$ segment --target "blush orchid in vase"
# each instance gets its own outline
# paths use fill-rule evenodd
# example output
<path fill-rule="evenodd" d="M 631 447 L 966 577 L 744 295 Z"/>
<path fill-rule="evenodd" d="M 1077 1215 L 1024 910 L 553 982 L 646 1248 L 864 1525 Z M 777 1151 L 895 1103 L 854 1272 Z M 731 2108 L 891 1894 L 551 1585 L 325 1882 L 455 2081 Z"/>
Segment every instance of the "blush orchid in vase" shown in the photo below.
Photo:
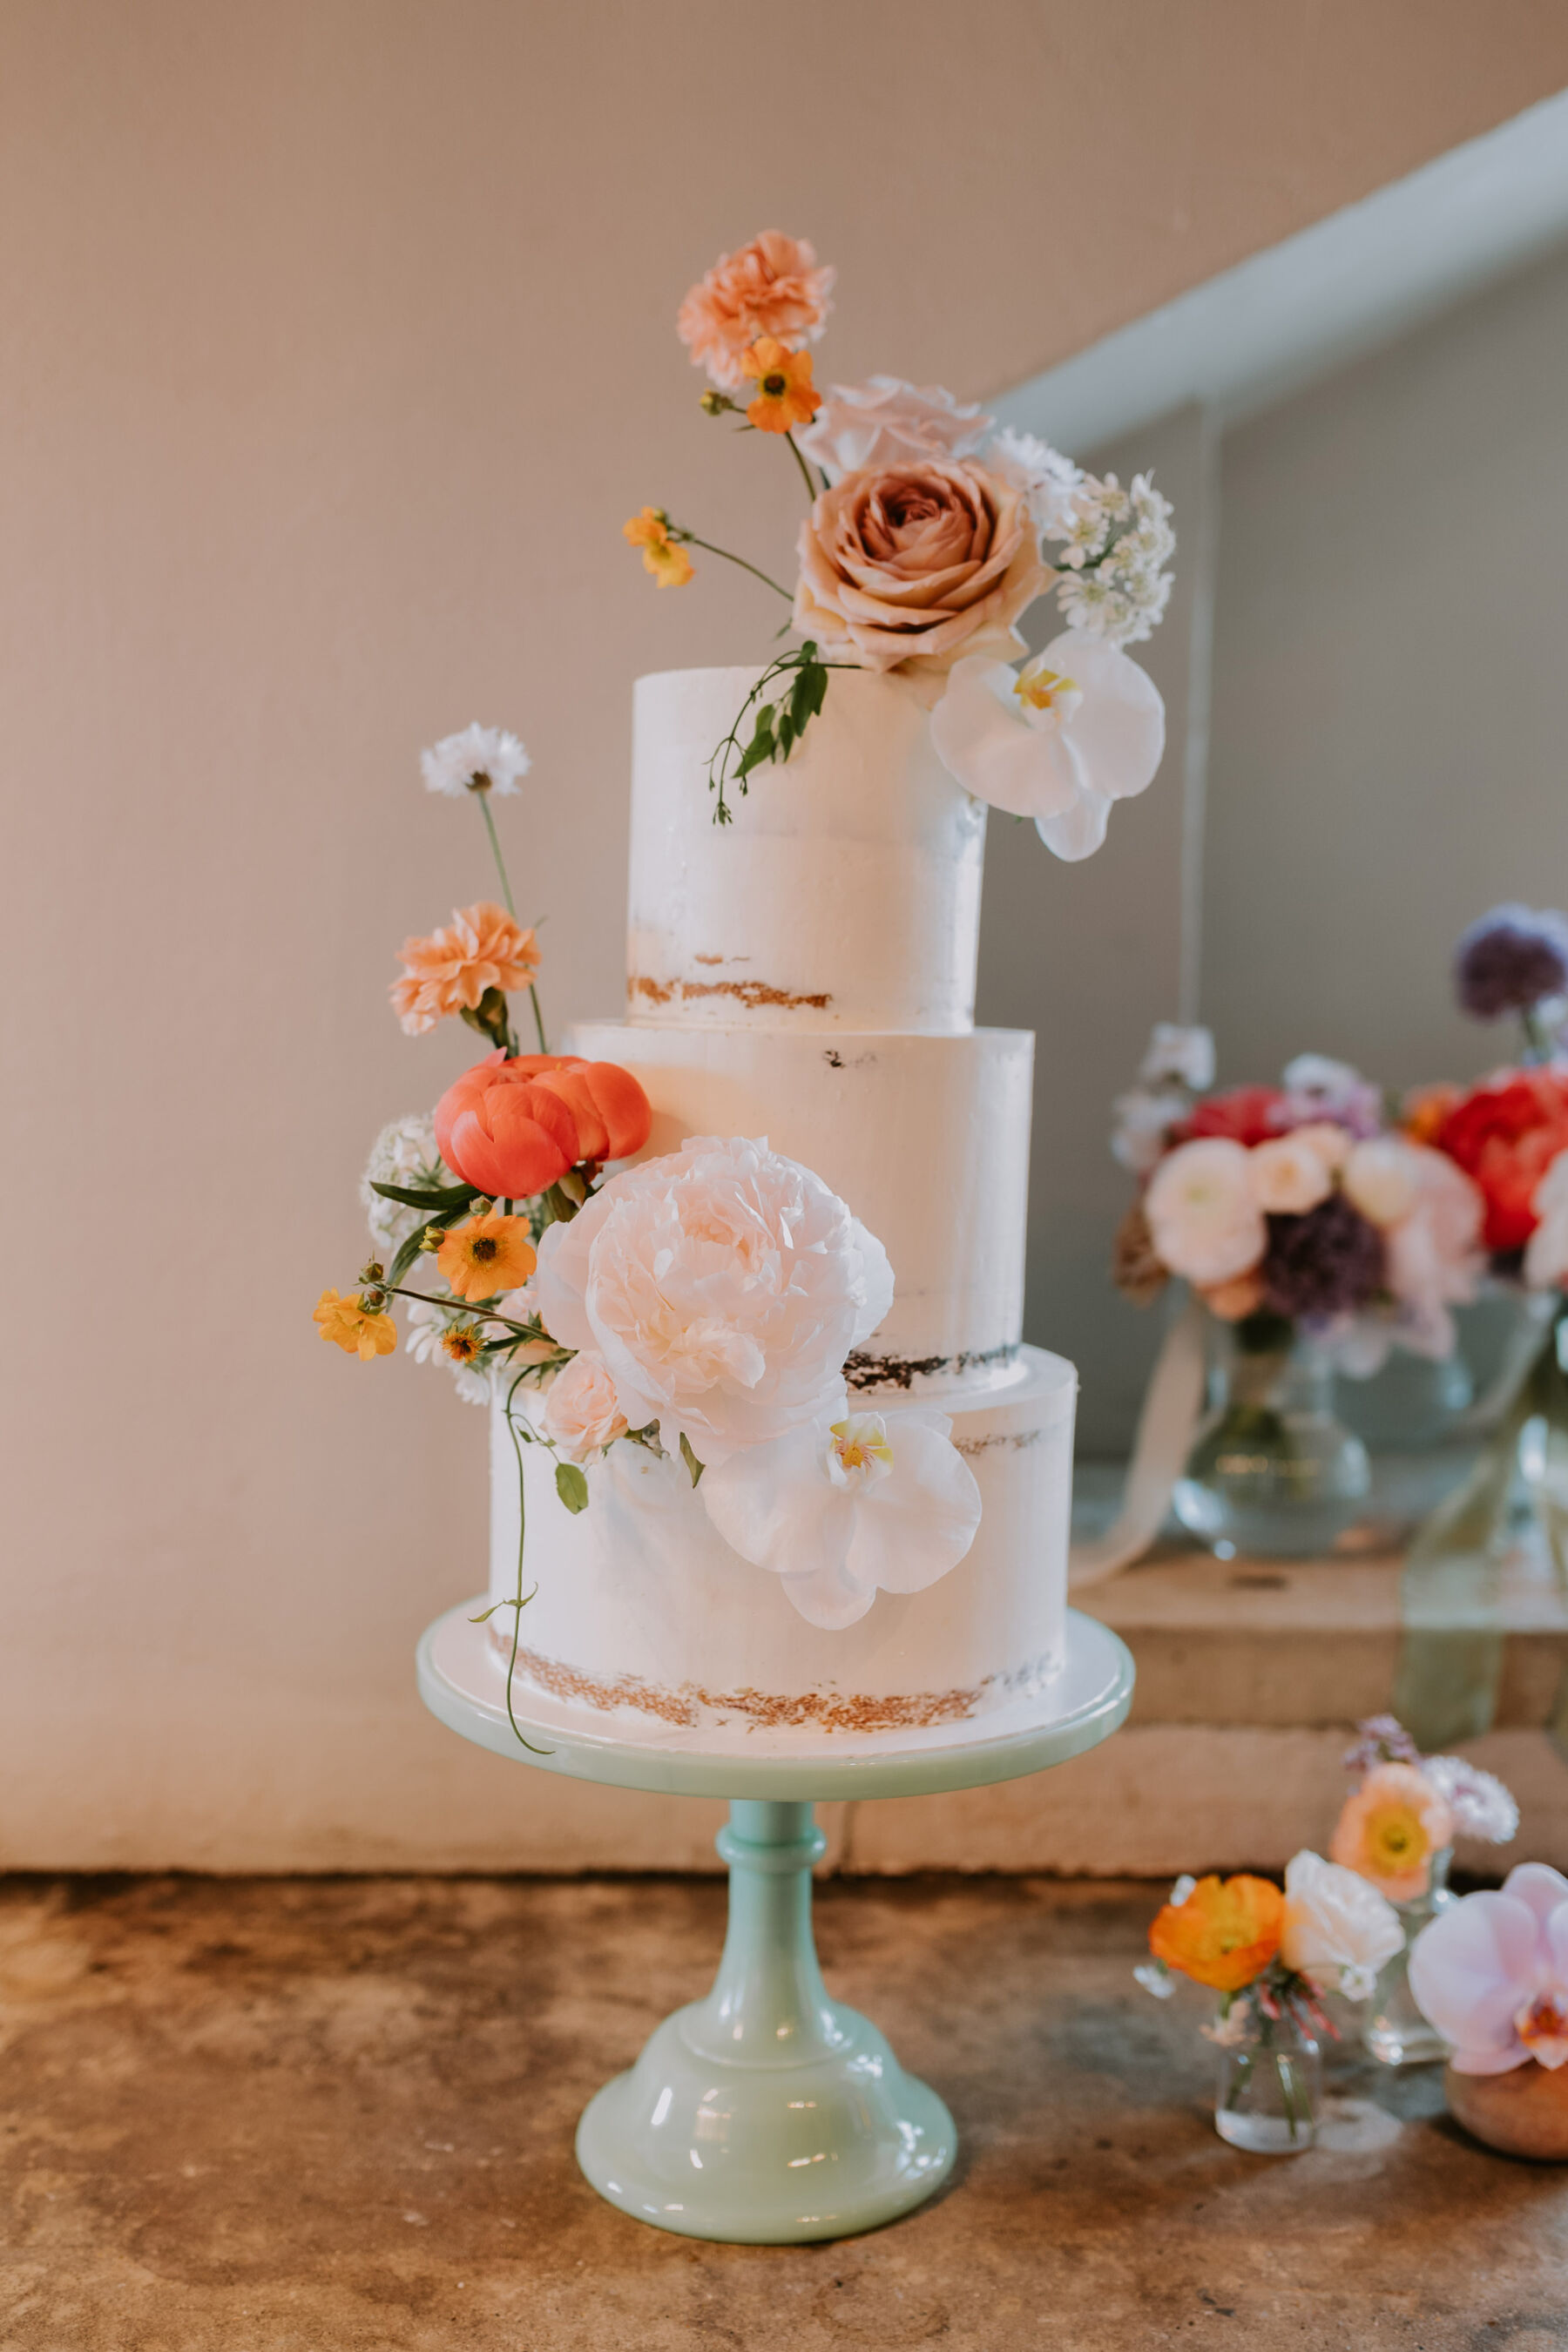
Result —
<path fill-rule="evenodd" d="M 696 575 L 690 548 L 737 565 L 789 604 L 788 627 L 801 641 L 769 662 L 710 764 L 715 821 L 723 824 L 762 765 L 786 761 L 824 704 L 834 670 L 858 668 L 900 680 L 931 710 L 931 740 L 948 774 L 975 799 L 1030 820 L 1057 856 L 1079 860 L 1100 846 L 1113 803 L 1145 790 L 1163 754 L 1163 704 L 1150 677 L 1122 649 L 1149 637 L 1170 599 L 1171 508 L 1146 476 L 1095 478 L 1037 438 L 1011 429 L 946 391 L 878 373 L 860 385 L 816 386 L 812 349 L 825 332 L 835 277 L 808 242 L 769 230 L 716 263 L 681 303 L 676 331 L 710 382 L 700 406 L 784 444 L 807 496 L 793 588 L 650 505 L 625 524 L 625 535 L 660 587 L 685 587 Z M 1032 659 L 1018 625 L 1032 604 L 1052 593 L 1066 627 Z"/>

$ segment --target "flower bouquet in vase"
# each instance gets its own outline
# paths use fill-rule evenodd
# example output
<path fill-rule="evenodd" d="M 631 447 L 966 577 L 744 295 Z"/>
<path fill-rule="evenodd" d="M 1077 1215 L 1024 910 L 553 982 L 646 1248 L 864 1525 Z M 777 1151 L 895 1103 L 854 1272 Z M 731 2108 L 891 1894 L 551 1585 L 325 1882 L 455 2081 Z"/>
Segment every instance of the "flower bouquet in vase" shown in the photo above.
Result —
<path fill-rule="evenodd" d="M 1408 1952 L 1427 1923 L 1458 1900 L 1447 1886 L 1456 1837 L 1493 1844 L 1509 1843 L 1518 1832 L 1519 1811 L 1508 1789 L 1492 1775 L 1459 1756 L 1423 1756 L 1395 1717 L 1382 1716 L 1363 1720 L 1343 1762 L 1354 1784 L 1342 1807 L 1329 1850 L 1333 1860 L 1365 1879 L 1394 1906 L 1402 1927 L 1403 1945 L 1388 1958 L 1368 2007 L 1362 2038 L 1369 2055 L 1393 2067 L 1443 2056 L 1445 2045 L 1414 2000 L 1407 1975 Z"/>
<path fill-rule="evenodd" d="M 1337 2033 L 1322 2002 L 1331 1992 L 1355 2003 L 1370 1998 L 1381 1969 L 1405 1941 L 1401 1926 L 1388 1901 L 1355 1873 L 1304 1850 L 1288 1864 L 1283 1891 L 1270 1880 L 1250 1874 L 1179 1879 L 1149 1931 L 1152 1961 L 1136 1970 L 1140 1981 L 1158 1998 L 1170 1998 L 1179 1975 L 1218 1994 L 1216 2016 L 1201 2029 L 1216 2050 L 1215 2128 L 1223 2138 L 1255 2154 L 1300 2153 L 1312 2146 L 1317 2131 L 1323 2040 Z"/>
<path fill-rule="evenodd" d="M 1172 1496 L 1180 1520 L 1220 1552 L 1307 1557 L 1330 1549 L 1363 1509 L 1372 1484 L 1366 1445 L 1335 1416 L 1335 1372 L 1367 1377 L 1397 1348 L 1444 1365 L 1456 1358 L 1455 1305 L 1473 1297 L 1480 1272 L 1481 1195 L 1449 1157 L 1389 1126 L 1380 1091 L 1346 1065 L 1310 1054 L 1291 1061 L 1279 1084 L 1214 1090 L 1214 1046 L 1206 1029 L 1157 1026 L 1136 1087 L 1118 1100 L 1111 1150 L 1142 1186 L 1118 1233 L 1113 1275 L 1123 1294 L 1147 1305 L 1175 1277 L 1185 1282 L 1205 1319 L 1210 1356 L 1210 1411 L 1196 1433 Z"/>
<path fill-rule="evenodd" d="M 1490 1289 L 1512 1294 L 1519 1310 L 1510 1347 L 1479 1418 L 1488 1438 L 1468 1477 L 1441 1503 L 1414 1538 L 1406 1563 L 1404 1601 L 1407 1634 L 1395 1696 L 1396 1710 L 1422 1739 L 1435 1744 L 1484 1732 L 1492 1719 L 1502 1656 L 1500 1610 L 1505 1585 L 1568 1590 L 1568 1061 L 1560 1034 L 1568 1007 L 1568 917 L 1510 904 L 1494 908 L 1462 935 L 1454 963 L 1459 1005 L 1477 1019 L 1519 1018 L 1520 1057 L 1468 1088 L 1445 1083 L 1416 1089 L 1405 1099 L 1405 1133 L 1446 1157 L 1474 1184 L 1484 1206 L 1481 1234 Z M 1568 1738 L 1568 1706 L 1560 1699 L 1555 1731 Z"/>

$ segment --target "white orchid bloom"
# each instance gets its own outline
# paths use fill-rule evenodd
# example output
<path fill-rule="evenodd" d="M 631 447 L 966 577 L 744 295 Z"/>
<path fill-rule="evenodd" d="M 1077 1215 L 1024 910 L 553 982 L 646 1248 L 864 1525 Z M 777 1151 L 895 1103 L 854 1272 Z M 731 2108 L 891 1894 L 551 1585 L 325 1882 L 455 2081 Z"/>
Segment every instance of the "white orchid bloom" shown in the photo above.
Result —
<path fill-rule="evenodd" d="M 1106 640 L 1068 630 L 1017 671 L 984 656 L 968 656 L 953 664 L 943 698 L 931 713 L 932 741 L 950 774 L 974 797 L 1034 821 L 1040 837 L 1058 857 L 1075 862 L 1094 853 L 1105 838 L 1111 802 L 1143 792 L 1158 770 L 1165 741 L 1163 698 L 1145 671 Z"/>
<path fill-rule="evenodd" d="M 752 1447 L 705 1472 L 698 1491 L 719 1534 L 742 1558 L 781 1575 L 790 1601 L 805 1620 L 826 1630 L 843 1628 L 867 1615 L 879 1590 L 906 1593 L 925 1590 L 958 1563 L 970 1549 L 983 1510 L 978 1486 L 966 1463 L 950 1441 L 951 1420 L 936 1410 L 914 1406 L 883 1413 L 847 1413 L 828 1423 L 839 1399 L 815 1423 Z"/>

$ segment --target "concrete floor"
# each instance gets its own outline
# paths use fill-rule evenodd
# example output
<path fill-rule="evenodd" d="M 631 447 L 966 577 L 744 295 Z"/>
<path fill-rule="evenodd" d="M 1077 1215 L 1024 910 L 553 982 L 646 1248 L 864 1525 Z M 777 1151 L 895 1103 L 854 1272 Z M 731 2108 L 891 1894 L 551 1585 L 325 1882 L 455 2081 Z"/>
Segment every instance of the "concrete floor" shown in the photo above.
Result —
<path fill-rule="evenodd" d="M 1399 2078 L 1346 2064 L 1334 2082 L 1326 2146 L 1294 2159 L 1246 2158 L 1216 2139 L 1205 2104 L 1208 2053 L 1184 2004 L 1155 2005 L 1129 1978 L 1158 1893 L 1145 1886 L 942 1878 L 826 1885 L 818 1899 L 818 1937 L 831 1990 L 872 2011 L 904 2060 L 946 2095 L 964 2142 L 953 2186 L 908 2221 L 863 2239 L 800 2251 L 699 2246 L 625 2221 L 586 2189 L 571 2157 L 576 2112 L 668 2009 L 704 1990 L 722 1930 L 722 1887 L 710 1881 L 16 1881 L 0 1883 L 0 2143 L 6 2190 L 0 2254 L 0 2352 L 837 2352 L 940 2343 L 956 2352 L 1102 2352 L 1169 2344 L 1535 2352 L 1568 2345 L 1568 2173 L 1491 2158 L 1444 2120 L 1436 2069 Z"/>

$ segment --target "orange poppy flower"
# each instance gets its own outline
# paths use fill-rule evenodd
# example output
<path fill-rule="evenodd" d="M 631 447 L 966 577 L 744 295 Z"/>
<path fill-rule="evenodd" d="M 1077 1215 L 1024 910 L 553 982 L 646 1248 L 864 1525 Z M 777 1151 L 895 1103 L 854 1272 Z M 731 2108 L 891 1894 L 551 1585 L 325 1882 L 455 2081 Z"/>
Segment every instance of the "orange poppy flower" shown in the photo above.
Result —
<path fill-rule="evenodd" d="M 491 1210 L 487 1215 L 470 1220 L 448 1233 L 436 1253 L 436 1265 L 454 1295 L 460 1298 L 487 1298 L 521 1287 L 536 1268 L 536 1255 L 525 1220 Z"/>
<path fill-rule="evenodd" d="M 1235 1992 L 1250 1984 L 1271 1962 L 1279 1948 L 1284 1921 L 1284 1895 L 1272 1882 L 1244 1874 L 1224 1880 L 1212 1874 L 1200 1880 L 1182 1905 L 1165 1904 L 1150 1929 L 1150 1947 L 1156 1958 L 1195 1981 L 1221 1991 Z"/>
<path fill-rule="evenodd" d="M 685 585 L 694 575 L 694 568 L 682 545 L 671 540 L 668 517 L 664 509 L 647 506 L 623 526 L 623 533 L 629 545 L 641 548 L 644 566 L 661 587 Z"/>
<path fill-rule="evenodd" d="M 755 380 L 759 390 L 746 410 L 748 422 L 759 430 L 784 435 L 795 425 L 807 424 L 822 404 L 822 395 L 815 389 L 812 379 L 812 362 L 809 351 L 790 352 L 773 338 L 763 338 L 743 354 L 741 364 L 744 374 Z"/>
<path fill-rule="evenodd" d="M 395 1326 L 391 1315 L 364 1308 L 361 1296 L 340 1297 L 335 1288 L 324 1289 L 311 1316 L 324 1339 L 367 1361 L 394 1351 L 397 1344 Z"/>

